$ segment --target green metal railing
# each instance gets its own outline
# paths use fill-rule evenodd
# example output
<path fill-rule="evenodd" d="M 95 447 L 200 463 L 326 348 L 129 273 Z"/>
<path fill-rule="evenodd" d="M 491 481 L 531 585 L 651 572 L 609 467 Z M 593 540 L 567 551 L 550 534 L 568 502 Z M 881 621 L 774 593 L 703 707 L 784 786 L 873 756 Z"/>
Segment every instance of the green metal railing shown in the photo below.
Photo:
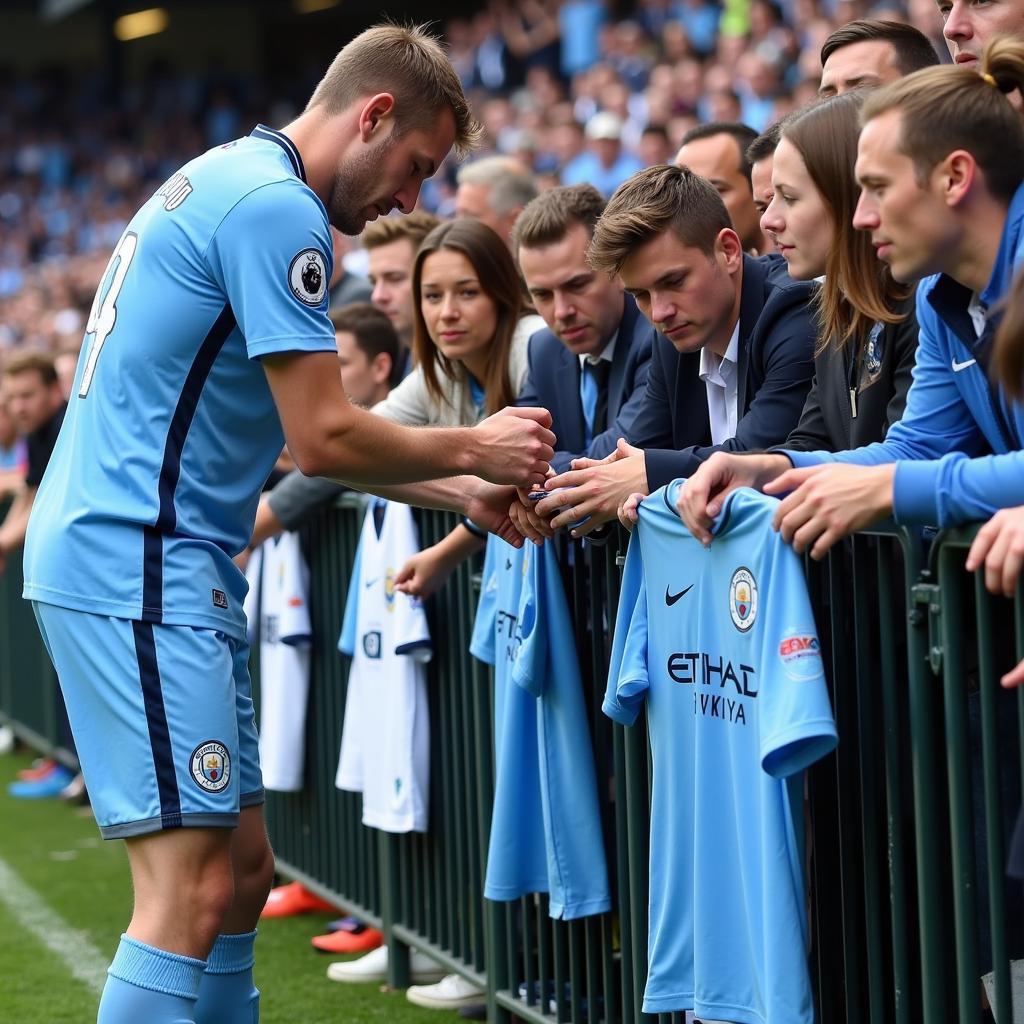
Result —
<path fill-rule="evenodd" d="M 1024 603 L 992 598 L 962 567 L 973 530 L 943 534 L 930 544 L 907 530 L 889 527 L 858 537 L 807 570 L 840 738 L 836 752 L 807 772 L 807 872 L 812 941 L 810 961 L 820 1023 L 983 1024 L 981 973 L 993 968 L 992 1001 L 999 1022 L 1012 1020 L 1009 960 L 1024 955 L 1022 886 L 1004 878 L 1005 850 L 1024 776 L 1024 693 L 1002 692 L 997 679 L 1024 651 Z M 428 606 L 436 654 L 429 670 L 432 733 L 430 831 L 425 835 L 391 835 L 362 826 L 360 797 L 334 788 L 349 666 L 335 649 L 361 521 L 361 504 L 348 498 L 320 514 L 302 533 L 311 564 L 314 641 L 308 722 L 306 785 L 301 794 L 268 794 L 267 817 L 281 871 L 384 930 L 390 946 L 389 982 L 398 987 L 409 981 L 409 948 L 421 950 L 485 989 L 491 1021 L 653 1022 L 640 1009 L 646 977 L 650 756 L 644 729 L 615 726 L 600 712 L 626 536 L 614 531 L 606 544 L 580 546 L 562 562 L 586 693 L 613 896 L 613 912 L 573 922 L 551 921 L 543 895 L 500 904 L 482 899 L 494 774 L 492 672 L 467 654 L 479 582 L 472 565 L 463 566 Z M 0 714 L 38 744 L 55 742 L 52 679 L 13 576 L 0 583 Z M 430 544 L 445 534 L 455 520 L 442 513 L 420 515 L 421 542 Z M 680 1013 L 659 1015 L 658 1022 L 682 1024 Z"/>
<path fill-rule="evenodd" d="M 36 750 L 47 753 L 77 769 L 77 759 L 62 744 L 58 705 L 56 676 L 42 642 L 31 606 L 21 599 L 22 581 L 20 557 L 10 557 L 6 570 L 0 577 L 0 724 L 10 725 L 21 739 Z M 0 502 L 0 516 L 4 506 Z"/>

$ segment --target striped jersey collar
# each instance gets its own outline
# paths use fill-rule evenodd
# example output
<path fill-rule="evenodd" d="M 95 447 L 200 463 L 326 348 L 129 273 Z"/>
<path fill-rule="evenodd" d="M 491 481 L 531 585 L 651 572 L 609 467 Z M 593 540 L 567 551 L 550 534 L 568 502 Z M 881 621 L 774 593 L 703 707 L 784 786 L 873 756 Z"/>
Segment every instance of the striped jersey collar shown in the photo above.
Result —
<path fill-rule="evenodd" d="M 259 123 L 250 134 L 251 136 L 273 142 L 280 146 L 287 155 L 295 173 L 303 182 L 307 181 L 303 163 L 298 150 L 293 141 L 281 132 Z"/>

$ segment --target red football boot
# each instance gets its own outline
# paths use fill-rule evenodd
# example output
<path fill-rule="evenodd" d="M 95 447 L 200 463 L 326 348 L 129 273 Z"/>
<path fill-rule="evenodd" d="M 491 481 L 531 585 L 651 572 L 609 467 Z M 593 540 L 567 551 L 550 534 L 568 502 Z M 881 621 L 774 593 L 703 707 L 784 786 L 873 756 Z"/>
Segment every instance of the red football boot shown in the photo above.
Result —
<path fill-rule="evenodd" d="M 356 931 L 350 931 L 342 930 L 312 938 L 311 943 L 318 951 L 335 954 L 346 954 L 368 952 L 384 944 L 384 935 L 379 931 L 369 926 L 365 926 Z"/>
<path fill-rule="evenodd" d="M 278 918 L 314 912 L 334 912 L 337 908 L 306 890 L 299 881 L 272 888 L 260 918 Z"/>
<path fill-rule="evenodd" d="M 58 763 L 54 760 L 48 759 L 36 759 L 30 767 L 20 770 L 16 773 L 19 780 L 28 781 L 38 781 L 44 779 L 52 773 L 58 767 Z"/>

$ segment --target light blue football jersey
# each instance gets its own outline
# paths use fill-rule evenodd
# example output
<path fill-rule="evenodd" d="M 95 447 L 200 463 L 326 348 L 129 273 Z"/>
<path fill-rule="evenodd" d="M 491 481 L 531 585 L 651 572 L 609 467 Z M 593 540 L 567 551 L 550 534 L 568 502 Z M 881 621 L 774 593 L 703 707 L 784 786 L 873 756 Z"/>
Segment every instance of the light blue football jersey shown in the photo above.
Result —
<path fill-rule="evenodd" d="M 260 490 L 283 445 L 284 434 L 259 357 L 293 351 L 334 351 L 334 331 L 326 315 L 333 255 L 326 211 L 307 183 L 299 152 L 285 135 L 260 126 L 249 136 L 203 154 L 174 174 L 132 218 L 109 264 L 92 306 L 67 416 L 34 505 L 25 550 L 25 596 L 31 600 L 128 619 L 214 628 L 244 640 L 244 578 L 230 560 L 248 541 Z"/>
<path fill-rule="evenodd" d="M 650 849 L 649 970 L 643 1008 L 648 1013 L 693 1009 L 696 1016 L 747 1024 L 812 1024 L 814 1017 L 807 961 L 807 934 L 798 830 L 803 831 L 801 771 L 834 748 L 837 739 L 801 560 L 769 525 L 777 501 L 746 489 L 730 494 L 716 524 L 714 541 L 707 550 L 685 529 L 674 507 L 681 481 L 675 481 L 643 501 L 625 565 L 604 712 L 630 726 L 645 701 L 653 761 Z"/>
<path fill-rule="evenodd" d="M 493 900 L 510 900 L 529 892 L 548 892 L 550 916 L 567 920 L 607 911 L 611 906 L 591 744 L 570 614 L 552 545 L 515 549 L 492 535 L 488 539 L 482 590 L 471 648 L 472 654 L 496 667 L 495 726 L 497 767 L 485 895 Z"/>

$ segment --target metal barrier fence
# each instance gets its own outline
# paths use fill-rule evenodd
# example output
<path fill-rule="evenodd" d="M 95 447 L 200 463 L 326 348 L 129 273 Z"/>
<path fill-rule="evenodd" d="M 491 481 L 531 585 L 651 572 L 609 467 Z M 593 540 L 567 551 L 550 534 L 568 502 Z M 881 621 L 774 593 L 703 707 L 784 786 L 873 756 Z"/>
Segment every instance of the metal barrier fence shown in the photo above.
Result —
<path fill-rule="evenodd" d="M 1013 1021 L 1010 960 L 1024 957 L 1024 902 L 1019 884 L 1004 878 L 1005 851 L 1024 776 L 1024 693 L 1002 691 L 997 678 L 1024 653 L 1024 603 L 993 599 L 962 567 L 973 530 L 942 535 L 930 544 L 907 530 L 891 528 L 859 536 L 808 573 L 840 738 L 837 751 L 807 772 L 807 868 L 812 974 L 820 1023 L 979 1024 L 984 1021 L 982 976 L 994 970 L 988 986 L 997 1021 Z M 268 794 L 267 816 L 281 871 L 386 931 L 390 950 L 390 983 L 406 984 L 411 946 L 485 988 L 491 1021 L 635 1024 L 656 1019 L 639 1011 L 646 977 L 650 755 L 643 726 L 625 730 L 600 714 L 625 535 L 614 531 L 605 545 L 586 544 L 563 562 L 592 731 L 614 910 L 572 923 L 550 920 L 543 895 L 502 904 L 482 899 L 493 784 L 493 690 L 490 670 L 467 654 L 479 581 L 465 565 L 429 605 L 435 652 L 429 673 L 432 730 L 430 832 L 425 835 L 394 836 L 362 826 L 360 796 L 334 789 L 348 665 L 335 649 L 361 521 L 361 505 L 348 498 L 304 529 L 303 544 L 311 557 L 314 642 L 308 723 L 306 786 L 301 794 Z M 52 674 L 19 593 L 20 582 L 10 570 L 0 583 L 0 715 L 40 747 L 56 742 Z M 442 513 L 422 513 L 419 527 L 424 545 L 441 538 L 455 521 Z M 659 1024 L 682 1024 L 682 1013 L 658 1015 Z"/>

